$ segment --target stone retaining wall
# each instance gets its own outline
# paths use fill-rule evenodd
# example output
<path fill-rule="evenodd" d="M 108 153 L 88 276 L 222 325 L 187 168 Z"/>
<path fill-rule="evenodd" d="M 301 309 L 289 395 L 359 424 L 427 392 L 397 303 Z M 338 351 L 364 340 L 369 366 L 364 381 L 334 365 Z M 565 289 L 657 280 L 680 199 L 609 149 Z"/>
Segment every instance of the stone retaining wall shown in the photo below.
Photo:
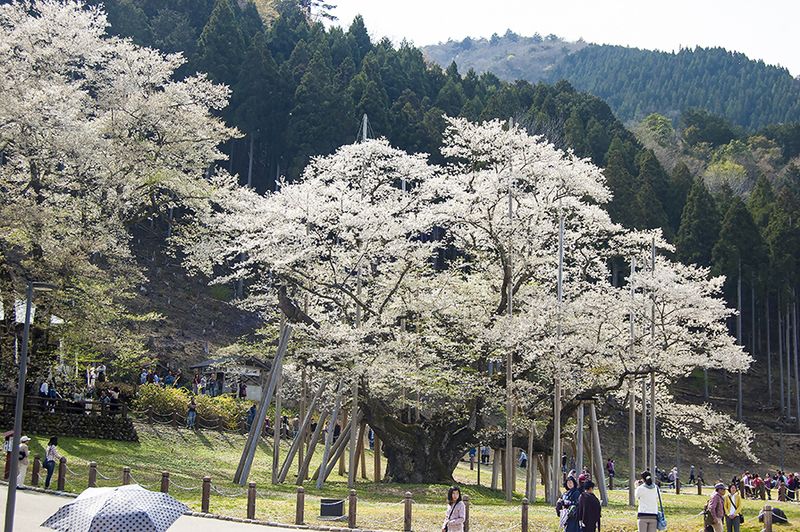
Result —
<path fill-rule="evenodd" d="M 137 433 L 131 420 L 117 416 L 106 416 L 58 413 L 34 412 L 26 411 L 23 418 L 23 432 L 44 435 L 85 437 L 125 441 L 139 441 Z M 10 429 L 13 425 L 13 415 L 9 412 L 0 412 L 0 426 Z"/>

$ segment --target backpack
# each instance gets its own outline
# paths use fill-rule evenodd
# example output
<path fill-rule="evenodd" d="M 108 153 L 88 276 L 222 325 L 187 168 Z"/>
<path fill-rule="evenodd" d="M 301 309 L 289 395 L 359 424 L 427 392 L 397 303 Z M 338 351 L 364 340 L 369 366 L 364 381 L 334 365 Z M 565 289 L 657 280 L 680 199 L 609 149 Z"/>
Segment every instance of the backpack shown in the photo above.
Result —
<path fill-rule="evenodd" d="M 704 527 L 708 527 L 713 525 L 714 519 L 709 509 L 710 501 L 705 504 L 703 511 Z"/>

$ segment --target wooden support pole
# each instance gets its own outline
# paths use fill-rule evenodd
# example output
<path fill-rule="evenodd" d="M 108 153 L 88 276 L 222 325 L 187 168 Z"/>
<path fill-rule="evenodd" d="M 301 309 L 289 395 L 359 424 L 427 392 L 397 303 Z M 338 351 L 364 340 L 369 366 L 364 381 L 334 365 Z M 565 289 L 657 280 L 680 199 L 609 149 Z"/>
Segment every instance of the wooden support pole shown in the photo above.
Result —
<path fill-rule="evenodd" d="M 278 483 L 280 452 L 280 447 L 282 427 L 282 395 L 281 391 L 282 379 L 282 374 L 278 373 L 275 394 L 275 407 L 273 431 L 273 446 L 272 467 L 271 480 L 274 485 Z"/>
<path fill-rule="evenodd" d="M 360 422 L 361 416 L 358 412 L 355 417 L 351 417 L 351 419 L 347 426 L 346 430 L 343 430 L 340 436 L 340 440 L 337 443 L 335 452 L 326 473 L 317 478 L 317 483 L 321 477 L 325 482 L 330 475 L 332 473 L 337 461 L 343 456 L 347 446 L 347 439 L 350 435 L 352 431 L 356 431 L 356 425 Z"/>
<path fill-rule="evenodd" d="M 629 468 L 628 502 L 629 506 L 635 506 L 636 502 L 635 497 L 636 463 L 636 421 L 635 404 L 636 400 L 635 387 L 635 378 L 630 376 L 629 381 L 628 397 L 629 401 L 628 436 Z"/>
<path fill-rule="evenodd" d="M 256 493 L 256 482 L 250 481 L 248 486 L 247 497 L 247 519 L 255 519 Z"/>
<path fill-rule="evenodd" d="M 348 488 L 354 489 L 356 484 L 358 453 L 359 431 L 357 426 L 353 424 L 350 434 L 348 466 Z M 353 377 L 352 392 L 351 415 L 354 420 L 357 416 L 358 406 L 359 376 L 357 370 Z M 363 440 L 363 429 L 360 435 Z"/>
<path fill-rule="evenodd" d="M 404 497 L 404 532 L 413 532 L 412 525 L 412 496 L 411 492 L 406 491 Z"/>
<path fill-rule="evenodd" d="M 529 500 L 535 500 L 535 487 L 536 477 L 535 473 L 536 467 L 535 457 L 533 452 L 534 446 L 534 430 L 532 425 L 529 431 L 528 446 L 527 448 L 526 481 L 525 497 Z"/>
<path fill-rule="evenodd" d="M 328 415 L 328 410 L 320 411 L 320 416 L 314 431 L 312 434 L 307 453 L 298 475 L 296 483 L 297 485 L 301 485 L 307 479 L 310 462 L 313 457 L 315 449 L 319 440 L 326 420 Z"/>
<path fill-rule="evenodd" d="M 160 490 L 163 493 L 169 493 L 170 475 L 171 474 L 167 471 L 162 471 L 162 477 L 161 481 Z"/>
<path fill-rule="evenodd" d="M 97 466 L 96 462 L 92 461 L 89 464 L 89 470 L 88 483 L 87 487 L 97 487 Z"/>
<path fill-rule="evenodd" d="M 302 486 L 297 488 L 296 495 L 296 507 L 295 524 L 300 525 L 304 524 L 304 489 Z"/>
<path fill-rule="evenodd" d="M 325 385 L 323 383 L 315 393 L 308 408 L 297 433 L 294 438 L 286 458 L 281 468 L 278 476 L 277 483 L 282 483 L 285 481 L 294 458 L 295 454 L 302 450 L 304 446 L 304 435 L 308 426 L 310 423 L 314 408 L 322 393 Z"/>
<path fill-rule="evenodd" d="M 300 408 L 299 417 L 301 424 L 295 437 L 297 439 L 299 437 L 300 445 L 297 451 L 298 460 L 297 465 L 299 471 L 304 460 L 305 443 L 307 432 L 307 428 L 304 424 L 307 412 L 313 411 L 313 406 L 309 407 L 307 404 L 307 383 L 306 368 L 304 364 L 301 373 L 301 387 Z M 285 474 L 284 477 L 280 482 L 285 481 Z"/>
<path fill-rule="evenodd" d="M 283 324 L 281 331 L 277 351 L 272 363 L 272 368 L 268 378 L 262 382 L 262 390 L 265 389 L 263 385 L 266 382 L 266 392 L 259 403 L 256 419 L 251 428 L 236 471 L 234 475 L 233 481 L 243 486 L 247 481 L 258 444 L 265 425 L 267 413 L 277 382 L 277 377 L 282 371 L 282 363 L 291 335 L 291 325 Z"/>
<path fill-rule="evenodd" d="M 373 456 L 374 480 L 376 482 L 381 482 L 381 441 L 376 432 L 374 435 Z"/>
<path fill-rule="evenodd" d="M 349 492 L 348 505 L 348 527 L 355 530 L 356 526 L 357 500 L 357 494 L 355 489 L 351 489 Z"/>
<path fill-rule="evenodd" d="M 343 476 L 347 473 L 346 468 L 345 459 L 345 455 L 342 453 L 338 462 L 338 472 L 339 476 Z M 343 410 L 342 415 L 342 427 L 339 438 L 344 437 L 344 428 L 349 422 L 348 418 L 348 414 L 351 414 L 347 410 Z"/>
<path fill-rule="evenodd" d="M 554 391 L 553 410 L 554 414 L 553 421 L 553 446 L 552 469 L 550 499 L 550 503 L 554 505 L 560 491 L 560 479 L 562 478 L 561 463 L 561 401 L 561 386 L 559 378 L 555 378 Z"/>
<path fill-rule="evenodd" d="M 358 470 L 359 464 L 363 467 L 363 463 L 361 460 L 363 453 L 363 441 L 366 425 L 367 424 L 361 423 L 359 427 L 358 431 L 351 431 L 351 435 L 353 434 L 357 434 L 355 449 L 355 454 L 353 468 L 353 472 L 351 475 L 353 478 L 353 482 L 355 482 L 355 472 Z"/>
<path fill-rule="evenodd" d="M 362 422 L 361 436 L 358 443 L 360 460 L 361 478 L 365 480 L 368 480 L 366 462 L 365 447 L 364 436 L 366 432 L 366 424 Z"/>
<path fill-rule="evenodd" d="M 322 460 L 321 464 L 327 466 L 328 461 L 333 443 L 333 436 L 341 404 L 342 395 L 344 391 L 343 382 L 340 382 L 338 388 L 326 435 L 325 446 L 323 452 Z M 325 475 L 320 475 L 317 480 L 317 489 L 321 489 L 324 483 L 323 476 Z"/>
<path fill-rule="evenodd" d="M 585 415 L 583 402 L 581 401 L 578 406 L 576 415 L 577 419 L 577 424 L 576 441 L 577 445 L 576 458 L 576 469 L 578 476 L 582 473 L 584 465 L 584 419 Z"/>
<path fill-rule="evenodd" d="M 592 435 L 592 441 L 593 463 L 598 486 L 600 491 L 602 504 L 604 506 L 608 506 L 608 495 L 605 477 L 605 473 L 599 434 L 599 429 L 596 412 L 596 405 L 594 401 L 589 404 L 591 429 Z"/>
<path fill-rule="evenodd" d="M 508 488 L 511 477 L 508 473 L 506 466 L 508 462 L 508 455 L 503 448 L 501 451 L 499 448 L 500 456 L 500 463 L 501 465 L 500 470 L 502 490 L 506 494 Z"/>
<path fill-rule="evenodd" d="M 122 484 L 125 485 L 129 485 L 131 482 L 131 474 L 130 467 L 128 466 L 124 466 L 122 470 Z"/>
<path fill-rule="evenodd" d="M 764 507 L 763 514 L 764 532 L 773 532 L 772 521 L 773 521 L 772 516 L 772 508 L 769 504 Z"/>
<path fill-rule="evenodd" d="M 498 449 L 493 449 L 493 455 L 491 485 L 491 490 L 497 490 L 498 482 L 498 476 L 500 463 L 499 454 L 502 452 Z"/>
<path fill-rule="evenodd" d="M 202 480 L 201 505 L 201 513 L 209 513 L 210 499 L 211 477 L 205 476 Z"/>

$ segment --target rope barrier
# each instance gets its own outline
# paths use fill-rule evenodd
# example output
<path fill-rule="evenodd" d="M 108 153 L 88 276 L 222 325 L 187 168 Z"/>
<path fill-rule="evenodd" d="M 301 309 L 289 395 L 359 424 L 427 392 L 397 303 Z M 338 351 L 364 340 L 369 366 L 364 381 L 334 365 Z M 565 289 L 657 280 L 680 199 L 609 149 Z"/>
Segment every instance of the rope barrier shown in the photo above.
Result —
<path fill-rule="evenodd" d="M 237 490 L 233 492 L 226 492 L 217 488 L 212 482 L 211 488 L 214 492 L 222 496 L 227 497 L 233 498 L 240 497 L 245 494 L 247 490 L 243 489 Z"/>
<path fill-rule="evenodd" d="M 101 479 L 106 480 L 111 480 L 111 477 L 105 476 L 105 475 L 101 473 L 99 469 L 95 469 L 96 473 Z"/>
<path fill-rule="evenodd" d="M 201 487 L 199 486 L 189 487 L 181 486 L 181 485 L 177 483 L 171 478 L 170 481 L 170 488 L 174 487 L 185 491 L 193 491 L 201 489 Z"/>
<path fill-rule="evenodd" d="M 132 482 L 148 489 L 152 489 L 157 485 L 155 484 L 145 484 L 140 482 L 135 479 L 132 473 L 129 473 L 130 478 Z"/>

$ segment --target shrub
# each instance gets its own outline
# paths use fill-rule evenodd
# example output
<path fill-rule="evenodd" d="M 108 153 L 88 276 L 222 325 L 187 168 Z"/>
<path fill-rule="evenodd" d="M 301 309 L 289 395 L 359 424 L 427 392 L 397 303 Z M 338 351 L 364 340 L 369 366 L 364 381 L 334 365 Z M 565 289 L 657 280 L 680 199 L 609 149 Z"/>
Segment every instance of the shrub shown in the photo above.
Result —
<path fill-rule="evenodd" d="M 146 384 L 139 387 L 138 393 L 132 404 L 133 410 L 147 412 L 152 408 L 153 412 L 158 415 L 166 416 L 176 412 L 182 416 L 186 415 L 192 394 L 187 390 L 182 388 L 164 387 L 153 384 Z M 251 402 L 246 400 L 235 399 L 230 395 L 226 394 L 221 396 L 213 397 L 202 395 L 195 396 L 197 407 L 197 415 L 206 420 L 216 420 L 221 418 L 226 428 L 233 430 L 237 429 L 240 421 L 246 414 Z"/>

